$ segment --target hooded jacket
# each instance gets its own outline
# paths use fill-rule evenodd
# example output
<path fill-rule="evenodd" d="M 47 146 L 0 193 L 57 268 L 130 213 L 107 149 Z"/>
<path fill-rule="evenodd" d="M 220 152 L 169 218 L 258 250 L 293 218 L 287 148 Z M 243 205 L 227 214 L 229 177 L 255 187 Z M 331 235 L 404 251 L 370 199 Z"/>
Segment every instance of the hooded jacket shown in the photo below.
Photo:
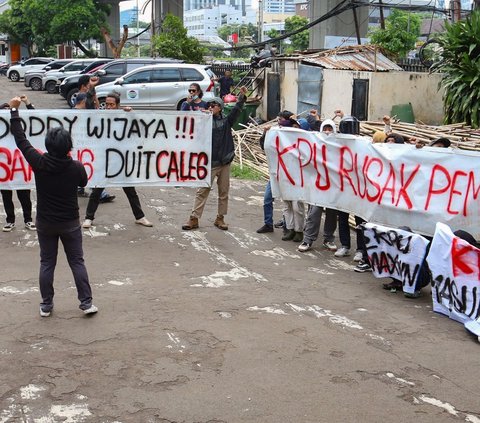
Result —
<path fill-rule="evenodd" d="M 223 113 L 213 117 L 212 128 L 212 168 L 225 165 L 231 163 L 233 160 L 235 155 L 234 150 L 234 144 L 232 132 L 232 127 L 233 125 L 239 117 L 244 105 L 246 99 L 245 95 L 240 94 L 236 104 L 228 115 L 224 117 Z"/>
<path fill-rule="evenodd" d="M 334 121 L 330 119 L 326 119 L 321 123 L 320 128 L 320 132 L 323 132 L 324 127 L 329 125 L 330 126 L 331 126 L 333 130 L 333 134 L 335 134 L 337 133 L 336 126 Z"/>
<path fill-rule="evenodd" d="M 58 158 L 48 153 L 40 154 L 28 141 L 22 127 L 18 111 L 14 110 L 11 114 L 11 131 L 15 139 L 16 144 L 33 170 L 34 174 L 37 193 L 37 221 L 46 223 L 59 224 L 75 221 L 79 221 L 79 211 L 77 195 L 77 187 L 85 187 L 88 180 L 84 165 L 70 157 Z"/>

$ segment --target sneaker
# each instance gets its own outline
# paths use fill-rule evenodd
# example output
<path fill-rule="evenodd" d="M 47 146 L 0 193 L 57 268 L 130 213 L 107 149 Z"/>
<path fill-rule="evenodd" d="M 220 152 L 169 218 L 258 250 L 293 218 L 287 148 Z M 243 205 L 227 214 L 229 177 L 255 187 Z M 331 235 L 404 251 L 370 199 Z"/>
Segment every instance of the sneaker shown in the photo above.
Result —
<path fill-rule="evenodd" d="M 396 290 L 402 290 L 403 288 L 402 282 L 394 279 L 391 279 L 393 280 L 389 283 L 383 284 L 383 289 L 388 290 L 389 290 L 394 293 L 398 291 Z"/>
<path fill-rule="evenodd" d="M 334 254 L 334 256 L 339 257 L 345 257 L 350 255 L 350 250 L 347 248 L 342 246 L 342 247 L 337 250 Z"/>
<path fill-rule="evenodd" d="M 83 310 L 83 313 L 87 315 L 96 313 L 98 312 L 98 308 L 94 305 L 93 304 L 88 308 Z"/>
<path fill-rule="evenodd" d="M 280 220 L 274 223 L 274 227 L 277 228 L 283 228 L 284 226 L 284 220 L 282 220 L 284 219 Z"/>
<path fill-rule="evenodd" d="M 10 232 L 14 229 L 15 225 L 15 223 L 6 223 L 3 228 L 2 231 L 5 232 Z"/>
<path fill-rule="evenodd" d="M 82 225 L 83 228 L 87 229 L 92 227 L 92 221 L 93 223 L 92 219 L 85 219 Z"/>
<path fill-rule="evenodd" d="M 51 314 L 51 310 L 43 310 L 40 306 L 40 316 L 43 317 L 49 317 Z"/>
<path fill-rule="evenodd" d="M 321 245 L 325 248 L 330 251 L 337 251 L 337 247 L 334 243 L 329 241 L 326 241 Z"/>
<path fill-rule="evenodd" d="M 36 225 L 32 222 L 26 222 L 25 225 L 26 229 L 33 231 L 36 231 Z"/>
<path fill-rule="evenodd" d="M 297 250 L 300 252 L 305 252 L 311 250 L 312 247 L 312 243 L 309 243 L 304 241 L 298 246 Z"/>
<path fill-rule="evenodd" d="M 89 193 L 84 190 L 86 189 L 80 188 L 77 191 L 77 195 L 78 197 L 82 197 L 89 198 L 90 194 Z"/>
<path fill-rule="evenodd" d="M 274 232 L 274 229 L 272 225 L 268 225 L 266 224 L 264 225 L 255 232 L 260 233 L 267 233 Z"/>
<path fill-rule="evenodd" d="M 107 194 L 99 199 L 99 203 L 108 203 L 113 201 L 116 197 L 117 196 Z"/>
<path fill-rule="evenodd" d="M 420 291 L 415 291 L 412 293 L 404 292 L 404 296 L 408 298 L 416 298 L 420 297 Z"/>
<path fill-rule="evenodd" d="M 363 259 L 363 255 L 362 251 L 356 251 L 353 259 L 354 262 L 361 262 Z"/>
<path fill-rule="evenodd" d="M 153 225 L 149 220 L 144 217 L 135 220 L 135 223 L 146 227 L 153 227 Z"/>
<path fill-rule="evenodd" d="M 363 273 L 368 272 L 372 272 L 372 268 L 370 264 L 369 263 L 362 260 L 355 266 L 354 271 L 356 272 Z"/>

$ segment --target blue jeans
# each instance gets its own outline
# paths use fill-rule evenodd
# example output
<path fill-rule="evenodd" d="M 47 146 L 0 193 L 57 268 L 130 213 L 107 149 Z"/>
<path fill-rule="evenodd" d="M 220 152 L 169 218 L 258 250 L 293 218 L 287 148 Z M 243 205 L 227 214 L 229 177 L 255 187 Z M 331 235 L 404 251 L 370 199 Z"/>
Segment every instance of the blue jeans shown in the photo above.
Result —
<path fill-rule="evenodd" d="M 273 226 L 273 204 L 274 200 L 272 196 L 271 185 L 270 180 L 269 180 L 266 186 L 264 196 L 264 202 L 263 206 L 264 212 L 264 221 L 265 225 L 272 226 Z"/>

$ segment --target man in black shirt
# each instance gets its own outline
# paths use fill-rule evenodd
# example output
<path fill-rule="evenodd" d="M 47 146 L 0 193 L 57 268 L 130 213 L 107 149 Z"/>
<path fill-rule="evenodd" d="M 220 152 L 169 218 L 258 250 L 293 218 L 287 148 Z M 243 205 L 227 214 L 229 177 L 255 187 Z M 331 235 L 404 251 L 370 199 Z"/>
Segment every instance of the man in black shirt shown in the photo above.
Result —
<path fill-rule="evenodd" d="M 92 295 L 88 276 L 83 257 L 82 236 L 79 218 L 79 210 L 77 196 L 77 186 L 84 187 L 87 183 L 87 175 L 83 164 L 72 159 L 69 155 L 72 148 L 72 140 L 70 134 L 62 127 L 49 128 L 45 139 L 46 153 L 42 154 L 35 149 L 26 138 L 18 110 L 21 103 L 20 97 L 14 97 L 9 102 L 11 113 L 11 130 L 17 145 L 34 172 L 37 195 L 37 215 L 36 219 L 38 238 L 40 249 L 40 266 L 39 279 L 42 302 L 40 306 L 40 316 L 49 317 L 54 307 L 53 301 L 54 293 L 53 282 L 58 250 L 58 241 L 61 240 L 74 278 L 80 303 L 80 309 L 86 314 L 96 313 L 98 309 L 92 302 Z"/>

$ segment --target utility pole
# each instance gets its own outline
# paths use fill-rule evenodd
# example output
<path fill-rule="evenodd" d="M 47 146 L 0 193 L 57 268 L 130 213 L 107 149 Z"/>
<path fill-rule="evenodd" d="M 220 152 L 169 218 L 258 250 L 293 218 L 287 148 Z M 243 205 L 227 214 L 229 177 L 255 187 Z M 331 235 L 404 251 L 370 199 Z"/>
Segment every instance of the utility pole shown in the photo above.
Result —
<path fill-rule="evenodd" d="M 137 20 L 136 24 L 137 30 L 136 34 L 137 36 L 137 57 L 140 57 L 140 46 L 139 27 L 139 2 L 140 1 L 136 0 L 136 8 Z"/>
<path fill-rule="evenodd" d="M 461 0 L 453 0 L 451 3 L 453 10 L 453 22 L 457 22 L 461 20 Z"/>
<path fill-rule="evenodd" d="M 385 22 L 383 6 L 383 1 L 381 0 L 379 0 L 380 8 L 379 6 L 380 18 L 380 27 L 383 31 L 385 28 Z"/>
<path fill-rule="evenodd" d="M 263 17 L 264 9 L 263 0 L 258 0 L 259 15 L 258 24 L 258 37 L 257 42 L 261 42 L 263 38 Z"/>
<path fill-rule="evenodd" d="M 155 52 L 154 45 L 153 41 L 155 36 L 155 0 L 150 0 L 151 6 L 151 56 L 154 57 L 155 57 Z"/>

